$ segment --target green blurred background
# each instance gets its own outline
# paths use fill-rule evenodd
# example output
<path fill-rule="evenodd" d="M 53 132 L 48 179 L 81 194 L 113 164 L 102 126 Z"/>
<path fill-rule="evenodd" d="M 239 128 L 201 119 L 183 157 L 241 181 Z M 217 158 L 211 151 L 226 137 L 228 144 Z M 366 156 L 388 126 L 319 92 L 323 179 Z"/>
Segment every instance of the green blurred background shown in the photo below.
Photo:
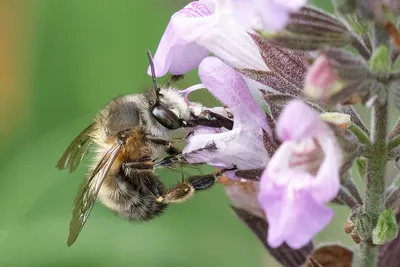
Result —
<path fill-rule="evenodd" d="M 149 223 L 133 224 L 116 217 L 101 205 L 96 205 L 89 221 L 75 245 L 68 249 L 66 243 L 73 199 L 79 184 L 87 171 L 84 165 L 72 174 L 56 170 L 55 163 L 73 138 L 91 121 L 96 112 L 115 96 L 142 91 L 151 81 L 146 74 L 147 64 L 146 50 L 150 48 L 154 52 L 170 16 L 187 2 L 180 0 L 112 0 L 0 0 L 0 136 L 3 140 L 0 144 L 0 266 L 14 267 L 58 266 L 115 267 L 134 266 L 275 266 L 265 253 L 260 243 L 236 218 L 228 207 L 229 202 L 222 187 L 217 187 L 196 197 L 185 204 L 171 206 L 163 216 Z M 316 239 L 320 241 L 339 240 L 351 245 L 350 239 L 341 231 L 346 214 L 342 208 L 331 226 Z M 169 185 L 180 178 L 179 173 L 159 173 Z M 179 85 L 184 87 L 194 83 L 197 76 L 193 72 Z M 211 104 L 209 96 L 196 93 L 193 98 Z M 319 6 L 330 10 L 329 0 L 314 1 Z"/>

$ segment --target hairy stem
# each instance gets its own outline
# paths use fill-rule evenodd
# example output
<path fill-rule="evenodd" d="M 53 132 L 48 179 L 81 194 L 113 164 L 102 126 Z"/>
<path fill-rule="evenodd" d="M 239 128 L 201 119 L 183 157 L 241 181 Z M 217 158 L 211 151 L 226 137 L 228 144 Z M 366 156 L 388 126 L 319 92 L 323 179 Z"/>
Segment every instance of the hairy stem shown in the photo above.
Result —
<path fill-rule="evenodd" d="M 385 173 L 387 158 L 386 135 L 387 137 L 387 114 L 388 116 L 387 104 L 384 105 L 377 103 L 373 106 L 372 117 L 372 129 L 371 134 L 372 146 L 371 148 L 373 157 L 371 157 L 368 161 L 366 169 L 366 177 L 365 181 L 366 185 L 365 196 L 365 212 L 371 217 L 371 230 L 376 226 L 379 215 L 384 209 L 385 185 Z M 372 232 L 361 246 L 362 253 L 363 267 L 376 266 L 377 252 L 377 247 L 372 244 Z"/>
<path fill-rule="evenodd" d="M 372 243 L 372 231 L 376 226 L 379 216 L 384 209 L 385 191 L 385 175 L 387 159 L 387 148 L 388 114 L 387 97 L 383 104 L 379 101 L 376 100 L 372 108 L 371 121 L 371 152 L 373 156 L 368 160 L 366 169 L 365 190 L 365 212 L 370 219 L 370 231 L 360 245 L 361 255 L 361 266 L 366 267 L 375 267 L 377 263 L 378 249 L 379 248 Z M 381 44 L 388 44 L 389 39 L 385 29 L 375 25 L 374 32 L 374 48 L 377 48 Z"/>

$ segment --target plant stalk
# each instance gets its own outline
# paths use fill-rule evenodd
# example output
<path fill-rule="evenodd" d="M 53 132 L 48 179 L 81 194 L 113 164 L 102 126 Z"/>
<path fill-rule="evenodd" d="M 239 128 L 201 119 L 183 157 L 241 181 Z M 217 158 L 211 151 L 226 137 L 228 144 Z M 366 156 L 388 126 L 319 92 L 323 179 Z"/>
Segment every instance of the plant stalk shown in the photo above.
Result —
<path fill-rule="evenodd" d="M 361 255 L 361 266 L 366 267 L 376 267 L 378 258 L 379 247 L 372 243 L 372 230 L 376 227 L 379 216 L 384 211 L 385 191 L 385 176 L 387 160 L 387 143 L 388 121 L 388 110 L 387 97 L 383 104 L 379 101 L 376 100 L 372 108 L 371 121 L 371 153 L 373 156 L 368 160 L 366 168 L 365 189 L 365 202 L 364 210 L 370 219 L 370 231 L 360 245 Z M 381 44 L 388 44 L 389 39 L 385 29 L 375 25 L 374 32 L 374 48 L 377 48 Z"/>

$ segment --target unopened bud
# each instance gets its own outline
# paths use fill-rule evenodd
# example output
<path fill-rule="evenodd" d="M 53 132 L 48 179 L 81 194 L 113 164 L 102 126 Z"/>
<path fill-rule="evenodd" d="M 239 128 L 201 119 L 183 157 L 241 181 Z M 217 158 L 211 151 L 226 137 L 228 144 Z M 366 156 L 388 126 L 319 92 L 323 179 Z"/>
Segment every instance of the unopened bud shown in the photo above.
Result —
<path fill-rule="evenodd" d="M 350 115 L 337 112 L 326 112 L 322 114 L 321 115 L 321 116 L 324 120 L 337 125 L 342 128 L 347 129 L 352 125 L 351 117 Z"/>
<path fill-rule="evenodd" d="M 322 51 L 320 55 L 309 69 L 305 79 L 305 95 L 313 99 L 317 102 L 324 105 L 345 104 L 353 104 L 354 100 L 364 102 L 364 99 L 369 99 L 370 90 L 372 81 L 374 79 L 369 71 L 367 63 L 360 56 L 356 56 L 349 52 L 339 49 L 328 48 Z"/>
<path fill-rule="evenodd" d="M 389 242 L 396 238 L 398 234 L 398 227 L 395 216 L 393 213 L 392 209 L 387 209 L 380 214 L 377 225 L 373 230 L 372 239 L 373 239 L 373 243 L 377 245 L 381 245 L 387 242 Z"/>
<path fill-rule="evenodd" d="M 319 100 L 328 98 L 333 95 L 337 94 L 344 86 L 344 82 L 340 79 L 330 63 L 328 57 L 323 55 L 317 58 L 317 59 L 310 68 L 305 79 L 305 94 L 310 97 Z"/>

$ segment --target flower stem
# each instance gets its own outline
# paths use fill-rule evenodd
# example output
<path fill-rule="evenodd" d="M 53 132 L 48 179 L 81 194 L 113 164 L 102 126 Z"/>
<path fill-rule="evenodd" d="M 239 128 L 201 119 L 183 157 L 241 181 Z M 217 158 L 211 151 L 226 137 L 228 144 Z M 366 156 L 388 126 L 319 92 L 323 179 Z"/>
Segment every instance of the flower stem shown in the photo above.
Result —
<path fill-rule="evenodd" d="M 386 144 L 387 128 L 387 117 L 388 115 L 387 104 L 375 103 L 372 112 L 372 127 L 371 136 L 372 144 L 371 148 L 373 157 L 371 157 L 368 161 L 366 169 L 366 177 L 365 181 L 366 185 L 365 196 L 365 211 L 371 219 L 371 231 L 375 228 L 380 214 L 384 209 L 385 185 L 385 176 L 387 157 L 387 148 Z M 378 247 L 372 244 L 372 231 L 364 242 L 361 244 L 362 262 L 364 267 L 375 267 L 377 258 Z"/>
<path fill-rule="evenodd" d="M 364 210 L 370 219 L 370 227 L 367 227 L 370 231 L 365 237 L 360 245 L 361 255 L 361 266 L 366 267 L 373 267 L 377 266 L 378 251 L 378 247 L 372 243 L 372 230 L 376 227 L 379 216 L 384 209 L 385 191 L 385 175 L 387 159 L 388 106 L 386 97 L 384 103 L 376 100 L 372 108 L 371 121 L 371 153 L 373 156 L 368 160 L 366 169 L 365 190 L 365 203 Z M 387 44 L 389 39 L 385 29 L 375 25 L 374 32 L 374 48 L 377 48 L 381 44 Z"/>

